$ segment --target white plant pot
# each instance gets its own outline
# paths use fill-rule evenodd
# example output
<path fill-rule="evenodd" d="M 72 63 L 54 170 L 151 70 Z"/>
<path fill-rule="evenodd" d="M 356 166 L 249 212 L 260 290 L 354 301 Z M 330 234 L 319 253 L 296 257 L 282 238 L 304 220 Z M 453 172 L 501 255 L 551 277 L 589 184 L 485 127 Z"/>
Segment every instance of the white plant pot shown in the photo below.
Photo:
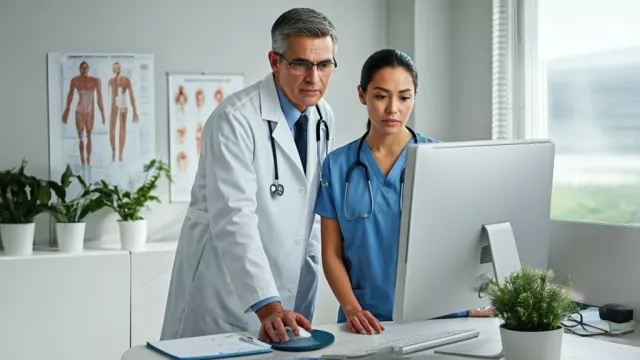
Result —
<path fill-rule="evenodd" d="M 560 360 L 562 347 L 563 331 L 562 327 L 556 330 L 535 332 L 524 332 L 508 330 L 501 326 L 500 329 L 504 359 L 507 360 Z"/>
<path fill-rule="evenodd" d="M 0 224 L 0 237 L 2 241 L 4 249 L 4 253 L 9 256 L 25 256 L 32 255 L 33 250 L 35 227 L 35 223 L 15 224 L 4 224 Z"/>
<path fill-rule="evenodd" d="M 127 221 L 118 220 L 120 234 L 121 248 L 123 250 L 135 251 L 143 248 L 146 242 L 147 236 L 147 222 L 144 218 L 143 220 Z"/>
<path fill-rule="evenodd" d="M 56 233 L 59 251 L 67 253 L 79 253 L 83 251 L 86 222 L 79 222 L 77 223 L 56 223 Z"/>

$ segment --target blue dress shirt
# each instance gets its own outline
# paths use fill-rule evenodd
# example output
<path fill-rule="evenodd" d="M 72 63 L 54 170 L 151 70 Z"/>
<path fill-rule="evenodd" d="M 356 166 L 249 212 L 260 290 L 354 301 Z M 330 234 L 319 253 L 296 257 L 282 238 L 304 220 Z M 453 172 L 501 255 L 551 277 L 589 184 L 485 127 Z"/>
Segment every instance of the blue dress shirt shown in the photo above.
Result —
<path fill-rule="evenodd" d="M 292 135 L 295 133 L 295 124 L 300 117 L 303 113 L 308 115 L 308 108 L 301 112 L 287 99 L 277 83 L 276 81 L 276 87 L 281 109 L 283 113 L 291 131 Z"/>

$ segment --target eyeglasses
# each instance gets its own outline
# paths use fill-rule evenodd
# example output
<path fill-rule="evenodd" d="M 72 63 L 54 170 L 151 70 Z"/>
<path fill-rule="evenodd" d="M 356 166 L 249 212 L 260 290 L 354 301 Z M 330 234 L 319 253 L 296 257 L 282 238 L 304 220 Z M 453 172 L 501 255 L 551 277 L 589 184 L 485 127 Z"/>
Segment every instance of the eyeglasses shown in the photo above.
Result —
<path fill-rule="evenodd" d="M 305 60 L 296 60 L 290 61 L 285 58 L 282 54 L 276 53 L 280 58 L 287 62 L 290 67 L 291 71 L 295 74 L 302 75 L 308 73 L 315 65 L 317 68 L 319 73 L 323 74 L 327 74 L 333 71 L 337 67 L 337 63 L 335 59 L 322 61 L 318 63 L 313 63 L 309 61 Z"/>

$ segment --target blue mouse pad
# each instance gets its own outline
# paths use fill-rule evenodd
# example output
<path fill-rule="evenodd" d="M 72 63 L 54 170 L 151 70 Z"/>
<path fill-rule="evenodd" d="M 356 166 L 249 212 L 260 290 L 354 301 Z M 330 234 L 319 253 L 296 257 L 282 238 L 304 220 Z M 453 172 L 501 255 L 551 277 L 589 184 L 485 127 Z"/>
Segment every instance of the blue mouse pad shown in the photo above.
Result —
<path fill-rule="evenodd" d="M 335 338 L 333 334 L 325 331 L 314 329 L 310 331 L 311 337 L 294 339 L 284 343 L 270 343 L 273 350 L 283 351 L 298 352 L 313 351 L 321 349 L 333 344 Z"/>

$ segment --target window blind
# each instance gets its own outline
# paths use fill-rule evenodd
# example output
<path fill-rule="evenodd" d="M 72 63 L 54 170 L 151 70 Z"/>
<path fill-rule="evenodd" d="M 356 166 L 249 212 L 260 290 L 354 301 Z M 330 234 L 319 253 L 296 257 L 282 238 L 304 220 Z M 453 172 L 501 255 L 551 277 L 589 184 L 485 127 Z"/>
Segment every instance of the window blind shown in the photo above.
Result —
<path fill-rule="evenodd" d="M 515 0 L 493 0 L 492 29 L 492 138 L 496 140 L 503 139 L 513 139 L 514 129 L 514 79 L 513 75 L 514 57 L 514 27 L 515 18 L 514 14 Z"/>

